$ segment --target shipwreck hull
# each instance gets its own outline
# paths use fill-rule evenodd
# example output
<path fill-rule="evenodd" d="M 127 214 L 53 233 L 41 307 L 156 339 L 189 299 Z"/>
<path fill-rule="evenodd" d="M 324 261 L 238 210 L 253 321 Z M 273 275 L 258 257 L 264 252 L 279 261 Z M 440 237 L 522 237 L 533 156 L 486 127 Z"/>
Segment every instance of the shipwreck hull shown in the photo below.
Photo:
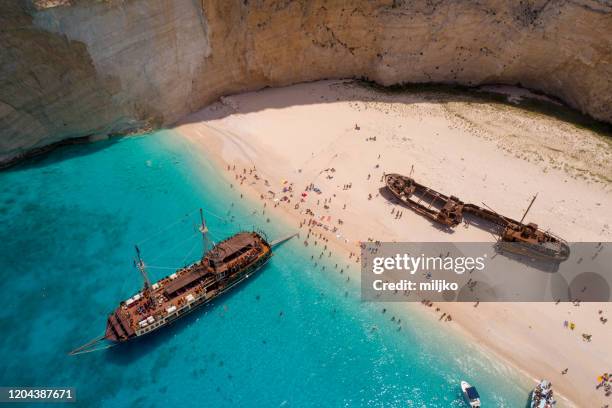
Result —
<path fill-rule="evenodd" d="M 453 196 L 447 196 L 420 184 L 410 178 L 395 174 L 385 176 L 386 186 L 392 194 L 399 200 L 414 211 L 436 222 L 452 228 L 463 221 L 462 213 L 463 203 L 457 198 Z"/>
<path fill-rule="evenodd" d="M 500 238 L 496 247 L 503 251 L 511 252 L 522 256 L 546 259 L 558 262 L 566 260 L 569 256 L 570 250 L 566 241 L 552 233 L 539 229 L 537 225 L 532 223 L 526 224 L 477 205 L 463 202 L 455 196 L 448 196 L 418 183 L 412 178 L 396 174 L 387 174 L 385 178 L 386 187 L 397 200 L 417 213 L 447 227 L 454 227 L 462 222 L 464 213 L 493 224 L 501 229 Z"/>

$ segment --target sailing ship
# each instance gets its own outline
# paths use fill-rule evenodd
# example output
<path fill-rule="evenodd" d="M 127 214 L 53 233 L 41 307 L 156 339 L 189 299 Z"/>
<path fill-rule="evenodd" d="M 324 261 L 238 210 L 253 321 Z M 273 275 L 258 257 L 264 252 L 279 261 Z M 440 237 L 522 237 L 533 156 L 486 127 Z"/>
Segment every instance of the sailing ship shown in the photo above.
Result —
<path fill-rule="evenodd" d="M 463 214 L 469 214 L 492 223 L 501 228 L 498 244 L 498 250 L 513 252 L 523 256 L 536 257 L 561 262 L 567 259 L 570 253 L 569 247 L 566 241 L 550 232 L 541 230 L 536 223 L 523 223 L 537 196 L 534 196 L 520 221 L 499 214 L 493 210 L 469 203 L 465 203 L 455 196 L 448 196 L 420 184 L 410 177 L 394 174 L 389 174 L 384 177 L 387 189 L 402 203 L 416 212 L 448 228 L 452 228 L 463 222 Z"/>
<path fill-rule="evenodd" d="M 531 394 L 530 408 L 552 408 L 556 403 L 553 396 L 552 384 L 547 380 L 541 380 L 539 384 L 535 387 Z"/>
<path fill-rule="evenodd" d="M 200 209 L 201 224 L 200 229 L 204 243 L 204 255 L 200 260 L 169 275 L 152 284 L 138 246 L 136 246 L 136 257 L 134 263 L 141 275 L 144 283 L 142 290 L 120 303 L 108 316 L 105 334 L 70 352 L 74 355 L 106 348 L 144 336 L 165 327 L 218 297 L 257 273 L 270 259 L 273 247 L 293 237 L 296 234 L 268 243 L 264 233 L 252 231 L 242 231 L 215 245 L 208 239 L 208 229 Z M 112 343 L 104 346 L 99 345 L 104 341 Z"/>

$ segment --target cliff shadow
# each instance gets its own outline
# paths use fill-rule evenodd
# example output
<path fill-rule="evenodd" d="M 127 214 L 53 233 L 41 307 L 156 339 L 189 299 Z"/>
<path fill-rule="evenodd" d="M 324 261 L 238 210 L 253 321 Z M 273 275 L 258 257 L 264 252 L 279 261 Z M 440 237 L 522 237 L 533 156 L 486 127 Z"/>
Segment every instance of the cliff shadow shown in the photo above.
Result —
<path fill-rule="evenodd" d="M 36 149 L 34 149 L 6 164 L 0 168 L 0 171 L 17 171 L 43 167 L 75 158 L 97 153 L 102 150 L 109 148 L 120 140 L 123 136 L 115 136 L 108 139 L 92 142 L 88 137 L 69 139 L 65 140 Z"/>
<path fill-rule="evenodd" d="M 284 88 L 267 86 L 259 89 L 246 89 L 244 93 L 261 94 L 259 98 L 250 98 L 249 104 L 237 104 L 232 95 L 222 96 L 216 101 L 182 118 L 173 126 L 222 119 L 234 114 L 246 114 L 271 109 L 281 109 L 294 106 L 342 102 L 373 102 L 410 104 L 427 103 L 444 104 L 454 102 L 467 102 L 471 104 L 500 104 L 555 118 L 574 125 L 579 128 L 588 129 L 605 138 L 608 142 L 612 142 L 612 124 L 599 121 L 568 106 L 558 99 L 535 91 L 522 88 L 520 83 L 502 86 L 524 90 L 533 97 L 525 96 L 512 101 L 509 95 L 488 90 L 486 86 L 474 87 L 453 84 L 419 83 L 402 84 L 384 87 L 367 79 L 326 79 L 328 86 L 337 88 L 341 92 L 330 92 L 326 94 L 317 91 L 305 92 L 293 92 L 289 97 L 282 95 L 271 96 L 262 92 Z M 39 167 L 80 155 L 94 153 L 109 146 L 125 135 L 108 135 L 109 139 L 93 142 L 89 140 L 89 136 L 75 137 L 30 150 L 19 156 L 0 164 L 0 170 Z M 311 88 L 321 80 L 310 82 L 304 82 L 287 86 Z M 95 146 L 84 148 L 74 148 L 73 146 L 84 144 Z M 152 130 L 163 130 L 162 126 Z"/>
<path fill-rule="evenodd" d="M 388 86 L 383 86 L 365 79 L 325 79 L 329 86 L 341 90 L 330 96 L 319 92 L 293 92 L 290 96 L 284 95 L 271 96 L 262 94 L 271 89 L 281 89 L 286 87 L 265 87 L 258 89 L 244 91 L 244 93 L 260 94 L 262 98 L 251 98 L 247 104 L 236 103 L 231 94 L 220 98 L 206 107 L 183 118 L 177 124 L 182 124 L 222 119 L 233 114 L 246 114 L 271 109 L 281 109 L 293 106 L 341 102 L 373 102 L 410 104 L 417 103 L 435 103 L 468 102 L 474 104 L 500 104 L 558 119 L 584 129 L 589 129 L 601 135 L 612 139 L 612 125 L 593 118 L 567 105 L 559 99 L 534 90 L 523 88 L 520 83 L 512 84 L 491 84 L 473 87 L 455 84 L 425 83 L 411 83 Z M 522 97 L 514 98 L 502 91 L 492 91 L 490 87 L 498 86 L 520 91 Z M 321 80 L 290 85 L 286 86 L 301 87 L 306 90 Z M 341 92 L 344 87 L 348 92 Z"/>

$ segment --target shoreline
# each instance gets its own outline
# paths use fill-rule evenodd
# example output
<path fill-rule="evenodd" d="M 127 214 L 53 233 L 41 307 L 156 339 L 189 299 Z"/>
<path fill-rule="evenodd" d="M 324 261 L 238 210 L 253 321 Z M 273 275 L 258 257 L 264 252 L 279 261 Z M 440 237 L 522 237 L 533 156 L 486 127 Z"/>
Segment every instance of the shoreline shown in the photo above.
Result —
<path fill-rule="evenodd" d="M 350 156 L 350 162 L 355 164 L 355 156 L 366 155 L 371 146 L 358 147 L 364 137 L 375 138 L 387 138 L 389 147 L 381 149 L 385 155 L 393 150 L 398 137 L 387 129 L 379 129 L 370 123 L 382 124 L 380 112 L 400 109 L 400 128 L 408 120 L 409 128 L 419 127 L 424 122 L 422 116 L 436 120 L 440 117 L 428 101 L 416 103 L 417 117 L 402 115 L 402 106 L 396 107 L 394 103 L 375 101 L 370 104 L 352 101 L 333 102 L 339 90 L 330 88 L 343 82 L 337 80 L 313 84 L 307 84 L 246 94 L 228 98 L 188 118 L 175 129 L 213 160 L 233 187 L 244 193 L 254 203 L 266 203 L 261 210 L 265 212 L 274 207 L 275 216 L 280 216 L 291 225 L 300 225 L 300 241 L 304 240 L 308 225 L 302 225 L 306 220 L 312 223 L 313 217 L 302 212 L 307 205 L 316 210 L 318 226 L 311 228 L 316 237 L 326 236 L 325 242 L 335 253 L 341 252 L 353 267 L 358 265 L 359 241 L 368 239 L 364 231 L 376 231 L 376 238 L 387 240 L 417 240 L 422 236 L 426 240 L 490 240 L 486 236 L 475 231 L 464 231 L 459 237 L 445 236 L 417 215 L 403 209 L 404 215 L 416 230 L 408 237 L 392 224 L 376 221 L 384 215 L 380 210 L 394 205 L 374 200 L 362 201 L 355 212 L 352 208 L 351 194 L 354 188 L 363 196 L 376 193 L 376 189 L 371 186 L 370 180 L 378 182 L 379 172 L 385 170 L 379 167 L 372 167 L 366 181 L 357 182 L 355 186 L 345 190 L 334 189 L 333 180 L 338 174 L 321 171 L 334 165 L 333 151 L 341 151 Z M 551 319 L 557 319 L 564 313 L 572 313 L 565 304 L 555 310 L 554 305 L 492 304 L 481 304 L 475 314 L 473 304 L 435 304 L 445 312 L 452 313 L 454 319 L 449 325 L 479 346 L 534 379 L 542 377 L 552 379 L 558 394 L 566 395 L 571 401 L 588 401 L 594 404 L 606 402 L 602 394 L 598 393 L 589 398 L 587 389 L 576 390 L 576 382 L 580 387 L 595 386 L 594 379 L 588 382 L 577 367 L 573 367 L 568 376 L 561 377 L 559 373 L 563 368 L 546 364 L 548 359 L 552 360 L 564 357 L 568 344 L 575 343 L 573 339 L 566 339 L 558 345 L 546 351 L 547 356 L 537 358 L 541 351 L 536 346 L 547 340 L 548 332 L 552 331 L 563 336 L 552 322 L 548 322 L 542 333 L 533 334 L 530 325 L 528 329 L 523 324 L 532 322 L 521 320 L 534 314 L 531 310 L 534 306 Z M 276 129 L 272 116 L 277 120 L 296 121 L 294 128 L 309 121 L 308 114 L 317 114 L 320 122 L 331 124 L 339 116 L 346 121 L 341 128 L 336 128 L 315 141 L 309 141 L 290 134 L 291 142 L 285 140 L 286 129 Z M 338 200 L 349 204 L 342 210 L 334 208 L 325 211 L 309 199 L 315 194 L 310 192 L 303 203 L 298 196 L 304 189 L 307 180 L 321 187 L 325 193 L 319 197 L 331 200 L 329 207 L 335 206 Z M 264 93 L 291 99 L 293 93 L 302 98 L 307 93 L 310 103 L 297 104 L 290 101 L 279 108 L 274 100 L 265 102 L 274 108 L 255 109 L 241 105 L 258 104 Z M 449 120 L 447 123 L 439 123 L 430 131 L 439 136 L 446 129 L 466 134 L 471 133 Z M 313 110 L 318 107 L 314 101 L 320 93 L 327 104 L 343 109 L 342 111 L 329 113 L 326 107 L 315 112 L 294 112 L 298 110 Z M 585 239 L 589 236 L 605 237 L 610 231 L 595 233 L 590 226 L 580 231 L 573 239 Z M 289 202 L 283 202 L 274 195 L 268 195 L 269 190 L 276 194 L 288 185 L 292 188 L 285 194 Z M 470 140 L 465 136 L 471 148 L 493 154 L 491 149 L 480 148 L 481 139 Z M 581 305 L 579 312 L 574 313 L 577 319 L 588 313 L 594 312 L 590 306 Z M 440 171 L 426 171 L 424 177 L 440 181 Z M 533 348 L 524 353 L 516 352 L 514 342 Z M 454 157 L 450 166 L 454 168 L 465 160 Z M 610 195 L 604 190 L 597 199 L 608 200 Z M 283 152 L 292 149 L 292 158 L 283 157 Z M 244 172 L 239 176 L 234 172 L 233 165 L 238 163 L 237 170 Z M 545 173 L 549 179 L 556 170 L 552 169 Z M 439 164 L 440 168 L 448 168 L 443 159 Z M 306 154 L 300 154 L 300 151 L 313 151 L 310 157 Z M 352 225 L 356 219 L 367 225 Z M 351 129 L 354 120 L 362 123 Z M 439 315 L 436 311 L 430 310 L 431 317 Z M 374 116 L 369 121 L 363 117 L 368 114 Z M 371 214 L 371 219 L 364 219 L 362 215 Z M 487 333 L 481 333 L 481 327 L 487 327 Z M 420 162 L 431 162 L 431 155 L 424 160 Z M 247 170 L 253 168 L 257 178 Z M 334 195 L 326 196 L 326 191 L 333 191 Z M 609 202 L 604 200 L 603 212 Z M 469 166 L 464 165 L 463 171 L 469 171 Z M 514 337 L 505 338 L 511 331 Z M 470 150 L 464 150 L 462 154 L 468 155 Z M 352 173 L 361 170 L 352 167 Z M 264 136 L 276 132 L 276 136 Z M 405 163 L 403 171 L 409 171 Z M 514 162 L 522 159 L 507 159 Z M 359 138 L 351 140 L 357 133 Z M 340 216 L 344 223 L 339 225 Z M 354 178 L 351 173 L 351 186 Z M 534 369 L 537 364 L 541 370 Z M 449 112 L 442 112 L 442 117 Z M 420 146 L 413 143 L 413 148 Z M 487 187 L 480 189 L 482 193 Z"/>
<path fill-rule="evenodd" d="M 459 336 L 469 344 L 477 347 L 479 351 L 514 370 L 535 385 L 540 380 L 523 367 L 517 364 L 512 358 L 489 346 L 467 329 L 456 322 L 447 323 L 442 329 Z M 422 317 L 428 320 L 433 325 L 440 315 L 432 308 L 417 302 L 400 303 L 392 302 L 380 302 L 381 307 L 398 309 L 398 314 L 416 311 Z M 227 170 L 228 163 L 222 160 L 222 156 L 217 153 L 213 154 L 190 136 L 177 129 L 178 133 L 185 137 L 200 150 L 199 155 L 213 161 L 214 165 L 223 175 L 225 181 L 232 185 L 232 181 Z M 351 248 L 348 244 L 332 240 L 328 244 L 334 249 L 333 253 L 335 257 L 343 258 L 347 263 L 347 269 L 352 277 L 359 278 L 359 271 L 355 261 L 349 257 L 352 253 Z M 296 215 L 291 213 L 287 207 L 279 207 L 273 216 L 281 218 L 281 223 L 288 225 L 296 225 L 297 220 Z M 245 200 L 255 203 L 260 199 L 258 191 L 248 184 L 241 189 L 246 195 Z M 563 406 L 572 407 L 578 406 L 562 394 L 557 393 L 557 397 L 563 400 Z M 299 222 L 297 239 L 303 238 Z"/>
<path fill-rule="evenodd" d="M 472 346 L 492 360 L 502 364 L 523 377 L 522 382 L 528 381 L 534 385 L 540 380 L 510 359 L 484 344 L 472 333 L 457 323 L 452 322 L 441 328 L 446 332 L 460 336 L 460 340 Z M 224 161 L 219 150 L 214 150 L 214 154 L 190 135 L 175 129 L 178 133 L 196 148 L 199 159 L 210 160 L 230 186 L 236 187 L 228 169 L 229 163 Z M 400 303 L 394 302 L 378 302 L 381 308 L 389 310 L 395 309 L 395 313 L 403 316 L 412 312 L 418 313 L 418 318 L 422 318 L 433 327 L 436 322 L 438 315 L 432 308 L 417 302 Z M 359 279 L 359 265 L 351 255 L 351 246 L 346 243 L 336 241 L 332 239 L 326 242 L 332 250 L 332 256 L 338 259 L 342 259 L 347 262 L 346 267 L 348 276 Z M 298 228 L 296 239 L 300 240 L 299 244 L 303 244 L 303 230 L 295 213 L 291 213 L 290 209 L 286 207 L 276 207 L 272 217 L 280 219 L 279 223 Z M 251 185 L 246 185 L 235 190 L 245 193 L 239 198 L 256 205 L 261 200 L 259 191 Z M 563 407 L 573 407 L 577 406 L 561 394 L 557 394 L 558 399 L 563 400 Z M 215 143 L 214 139 L 207 142 Z M 275 221 L 271 217 L 270 222 Z"/>

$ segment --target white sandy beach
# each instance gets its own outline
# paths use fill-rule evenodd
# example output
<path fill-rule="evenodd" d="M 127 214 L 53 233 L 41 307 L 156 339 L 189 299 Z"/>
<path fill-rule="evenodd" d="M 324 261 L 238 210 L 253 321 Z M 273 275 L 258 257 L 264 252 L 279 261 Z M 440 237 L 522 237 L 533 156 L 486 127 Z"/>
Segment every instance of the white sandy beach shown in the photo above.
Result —
<path fill-rule="evenodd" d="M 260 203 L 256 209 L 282 215 L 299 227 L 304 241 L 311 216 L 304 211 L 310 209 L 322 226 L 313 228 L 313 235 L 324 234 L 337 250 L 343 251 L 356 266 L 360 241 L 494 241 L 490 233 L 474 227 L 457 227 L 452 234 L 441 231 L 424 218 L 406 208 L 396 207 L 404 212 L 400 220 L 390 213 L 395 206 L 379 195 L 383 172 L 412 173 L 416 180 L 441 192 L 458 196 L 466 202 L 485 203 L 500 213 L 519 219 L 535 192 L 539 195 L 527 218 L 571 241 L 612 241 L 612 191 L 609 178 L 612 173 L 612 150 L 609 142 L 589 131 L 537 114 L 504 105 L 484 103 L 467 96 L 431 93 L 387 94 L 344 81 L 322 81 L 228 97 L 185 119 L 176 129 L 225 169 L 228 181 Z M 436 321 L 442 313 L 452 314 L 452 322 L 439 322 L 453 327 L 534 377 L 551 379 L 556 391 L 580 407 L 599 407 L 612 402 L 601 389 L 595 390 L 598 375 L 612 371 L 612 321 L 604 324 L 599 319 L 612 317 L 611 304 L 487 303 L 446 303 L 427 308 L 419 304 L 407 304 L 407 308 L 428 311 Z M 312 182 L 322 193 L 309 192 L 301 202 L 303 191 Z M 574 331 L 564 327 L 565 320 L 576 323 Z M 583 341 L 582 334 L 592 334 L 592 342 Z M 285 195 L 289 201 L 273 201 Z"/>

